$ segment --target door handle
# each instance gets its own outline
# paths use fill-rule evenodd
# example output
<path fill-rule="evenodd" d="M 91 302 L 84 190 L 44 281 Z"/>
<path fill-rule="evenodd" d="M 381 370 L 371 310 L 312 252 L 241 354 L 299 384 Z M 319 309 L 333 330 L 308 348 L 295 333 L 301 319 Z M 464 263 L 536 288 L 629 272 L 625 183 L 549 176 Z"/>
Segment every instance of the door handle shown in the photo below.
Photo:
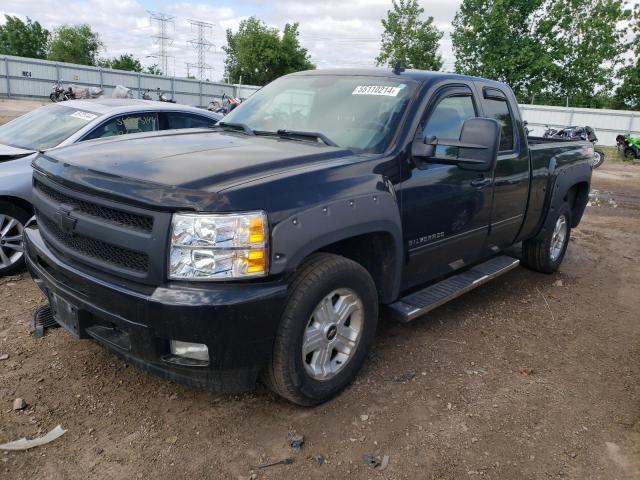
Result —
<path fill-rule="evenodd" d="M 471 186 L 479 188 L 483 188 L 491 184 L 492 180 L 490 178 L 486 178 L 482 176 L 475 179 L 470 182 Z"/>

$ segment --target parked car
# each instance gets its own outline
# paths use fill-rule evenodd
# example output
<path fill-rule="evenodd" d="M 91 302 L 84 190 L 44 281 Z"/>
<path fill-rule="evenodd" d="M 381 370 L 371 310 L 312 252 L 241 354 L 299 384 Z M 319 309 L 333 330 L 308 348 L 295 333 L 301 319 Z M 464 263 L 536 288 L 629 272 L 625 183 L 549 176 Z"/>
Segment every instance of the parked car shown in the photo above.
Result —
<path fill-rule="evenodd" d="M 23 254 L 21 246 L 21 233 L 25 223 L 33 214 L 31 180 L 32 175 L 31 164 L 36 152 L 88 140 L 139 132 L 146 132 L 159 130 L 212 127 L 223 116 L 205 110 L 187 106 L 138 100 L 114 99 L 95 100 L 73 100 L 58 104 L 45 106 L 24 115 L 0 127 L 0 276 L 14 272 L 23 265 Z"/>
<path fill-rule="evenodd" d="M 110 140 L 56 149 L 39 155 L 34 162 L 34 198 L 37 220 L 24 229 L 27 265 L 36 283 L 48 297 L 50 307 L 43 309 L 78 338 L 91 338 L 129 362 L 175 381 L 217 390 L 251 389 L 259 375 L 270 388 L 295 404 L 312 405 L 328 400 L 348 385 L 358 373 L 373 341 L 381 305 L 404 323 L 522 264 L 538 272 L 556 272 L 566 253 L 572 228 L 579 224 L 587 202 L 592 170 L 593 145 L 589 142 L 527 139 L 515 95 L 504 83 L 444 73 L 375 69 L 314 71 L 291 74 L 272 82 L 227 115 L 212 132 L 160 133 L 124 141 Z M 504 253 L 519 241 L 523 246 L 520 260 Z"/>

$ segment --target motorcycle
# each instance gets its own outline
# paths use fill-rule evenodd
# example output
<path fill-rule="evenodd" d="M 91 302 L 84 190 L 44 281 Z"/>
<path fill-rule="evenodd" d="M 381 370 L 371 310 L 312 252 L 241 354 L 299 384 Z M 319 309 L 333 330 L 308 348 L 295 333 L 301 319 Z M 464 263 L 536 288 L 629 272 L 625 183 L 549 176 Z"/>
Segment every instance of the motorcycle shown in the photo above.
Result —
<path fill-rule="evenodd" d="M 140 97 L 141 99 L 146 100 L 152 100 L 152 98 L 150 94 L 149 95 L 150 90 L 148 89 L 144 91 Z"/>
<path fill-rule="evenodd" d="M 586 126 L 572 126 L 559 129 L 550 128 L 547 124 L 545 131 L 543 134 L 543 138 L 551 139 L 572 140 L 583 140 L 591 142 L 594 146 L 594 153 L 592 168 L 595 169 L 602 165 L 605 159 L 605 153 L 601 150 L 595 148 L 598 139 L 593 128 Z"/>
<path fill-rule="evenodd" d="M 59 79 L 52 87 L 52 92 L 49 97 L 51 101 L 55 103 L 63 101 L 78 99 L 93 99 L 101 97 L 103 94 L 103 90 L 98 87 L 88 87 L 72 85 L 65 89 L 62 85 Z"/>
<path fill-rule="evenodd" d="M 218 113 L 225 115 L 227 114 L 240 105 L 241 101 L 240 99 L 233 97 L 227 96 L 226 93 L 223 93 L 220 101 L 213 100 L 209 103 L 208 110 L 213 112 Z"/>
<path fill-rule="evenodd" d="M 156 91 L 158 97 L 158 101 L 163 102 L 171 103 L 175 103 L 177 102 L 173 99 L 167 97 L 164 92 L 161 91 L 159 87 L 158 87 Z"/>
<path fill-rule="evenodd" d="M 622 150 L 625 158 L 630 156 L 635 159 L 640 158 L 640 137 L 633 137 L 630 135 L 618 135 L 616 139 L 618 151 Z"/>
<path fill-rule="evenodd" d="M 71 88 L 65 89 L 61 84 L 61 80 L 59 80 L 53 84 L 51 93 L 49 96 L 50 100 L 55 103 L 71 99 L 73 94 Z"/>

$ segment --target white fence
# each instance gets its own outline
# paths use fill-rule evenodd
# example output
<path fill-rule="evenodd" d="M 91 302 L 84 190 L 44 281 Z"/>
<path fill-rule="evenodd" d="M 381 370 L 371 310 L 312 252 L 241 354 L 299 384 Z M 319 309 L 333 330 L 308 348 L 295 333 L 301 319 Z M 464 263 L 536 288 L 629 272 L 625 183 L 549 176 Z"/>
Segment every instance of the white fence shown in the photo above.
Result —
<path fill-rule="evenodd" d="M 205 107 L 213 98 L 218 98 L 223 94 L 245 99 L 261 87 L 202 81 L 191 79 L 162 76 L 65 63 L 19 57 L 0 55 L 0 97 L 19 97 L 48 98 L 53 84 L 60 78 L 66 84 L 75 84 L 102 87 L 106 96 L 110 96 L 115 85 L 122 85 L 134 90 L 134 96 L 141 96 L 148 88 L 153 93 L 158 87 L 179 103 L 196 106 Z"/>
<path fill-rule="evenodd" d="M 599 144 L 609 146 L 616 146 L 616 136 L 620 134 L 633 134 L 640 137 L 640 112 L 598 109 L 574 108 L 534 105 L 520 105 L 523 118 L 528 121 L 532 135 L 539 136 L 543 134 L 546 125 L 556 128 L 575 125 L 580 126 L 591 126 L 595 130 Z"/>

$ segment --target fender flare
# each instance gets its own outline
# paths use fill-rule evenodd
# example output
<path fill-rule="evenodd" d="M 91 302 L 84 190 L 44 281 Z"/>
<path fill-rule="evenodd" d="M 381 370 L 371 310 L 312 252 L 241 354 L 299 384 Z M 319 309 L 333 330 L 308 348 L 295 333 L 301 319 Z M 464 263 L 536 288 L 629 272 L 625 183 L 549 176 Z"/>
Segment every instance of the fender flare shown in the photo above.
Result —
<path fill-rule="evenodd" d="M 381 191 L 375 193 L 345 198 L 324 203 L 299 211 L 277 223 L 272 230 L 271 239 L 271 274 L 279 274 L 294 271 L 312 253 L 334 243 L 364 234 L 379 233 L 389 234 L 393 243 L 393 264 L 389 278 L 384 279 L 388 283 L 387 294 L 380 300 L 389 301 L 399 295 L 403 260 L 402 235 L 402 226 L 399 207 L 393 191 Z"/>
<path fill-rule="evenodd" d="M 590 187 L 592 173 L 592 169 L 590 164 L 586 162 L 575 164 L 559 168 L 556 172 L 555 165 L 555 160 L 550 167 L 551 178 L 549 190 L 551 193 L 540 230 L 538 235 L 548 228 L 551 216 L 550 214 L 560 208 L 568 191 L 574 186 L 581 183 L 587 183 Z M 572 227 L 577 226 L 584 211 L 587 203 L 585 200 L 583 205 L 578 205 L 578 214 L 576 218 L 572 218 Z"/>

